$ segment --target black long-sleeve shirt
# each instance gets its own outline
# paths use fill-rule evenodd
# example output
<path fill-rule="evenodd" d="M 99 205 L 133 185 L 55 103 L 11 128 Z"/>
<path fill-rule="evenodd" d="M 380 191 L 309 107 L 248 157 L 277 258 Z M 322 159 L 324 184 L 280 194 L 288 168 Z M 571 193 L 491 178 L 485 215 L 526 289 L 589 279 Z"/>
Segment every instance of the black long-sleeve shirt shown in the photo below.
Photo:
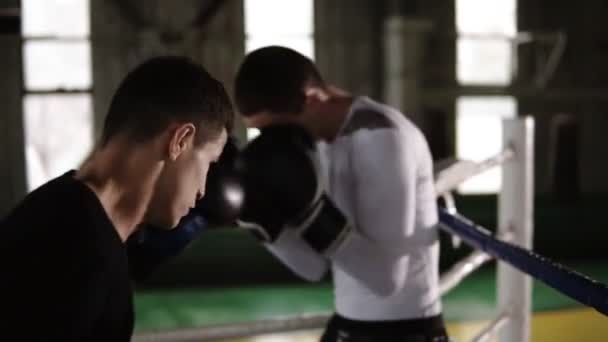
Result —
<path fill-rule="evenodd" d="M 49 182 L 31 193 L 0 222 L 0 303 L 3 315 L 0 321 L 0 330 L 3 336 L 14 336 L 20 341 L 130 341 L 133 329 L 133 315 L 132 294 L 126 248 L 97 197 L 87 186 L 73 178 L 73 171 Z"/>

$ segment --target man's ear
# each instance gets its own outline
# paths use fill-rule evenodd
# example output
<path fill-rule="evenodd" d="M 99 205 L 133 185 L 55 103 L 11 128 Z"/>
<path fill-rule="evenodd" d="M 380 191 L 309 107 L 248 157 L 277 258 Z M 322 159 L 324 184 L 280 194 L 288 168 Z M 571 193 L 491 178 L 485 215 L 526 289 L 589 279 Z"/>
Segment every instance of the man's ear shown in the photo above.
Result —
<path fill-rule="evenodd" d="M 327 92 L 323 89 L 319 87 L 315 86 L 308 86 L 304 89 L 305 99 L 304 107 L 301 114 L 295 118 L 305 123 L 310 120 L 311 117 L 316 117 L 326 103 L 329 99 Z"/>
<path fill-rule="evenodd" d="M 169 157 L 171 160 L 175 160 L 190 146 L 194 145 L 194 140 L 196 132 L 196 127 L 191 123 L 185 123 L 175 126 L 171 131 L 169 139 Z"/>

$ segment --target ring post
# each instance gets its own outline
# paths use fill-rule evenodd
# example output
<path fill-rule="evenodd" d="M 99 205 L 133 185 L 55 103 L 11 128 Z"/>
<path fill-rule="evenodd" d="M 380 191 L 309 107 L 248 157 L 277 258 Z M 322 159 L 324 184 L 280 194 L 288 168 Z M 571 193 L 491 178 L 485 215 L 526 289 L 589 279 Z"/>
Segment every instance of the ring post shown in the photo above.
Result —
<path fill-rule="evenodd" d="M 502 187 L 498 200 L 498 225 L 499 233 L 510 234 L 514 243 L 528 249 L 532 248 L 533 229 L 534 185 L 534 120 L 530 117 L 521 117 L 503 121 L 503 140 L 505 149 L 510 146 L 515 150 L 515 157 L 510 161 L 503 164 Z M 505 263 L 499 261 L 497 275 L 497 290 L 499 314 L 507 314 L 509 318 L 504 327 L 499 332 L 499 342 L 530 342 L 532 281 L 529 276 Z"/>

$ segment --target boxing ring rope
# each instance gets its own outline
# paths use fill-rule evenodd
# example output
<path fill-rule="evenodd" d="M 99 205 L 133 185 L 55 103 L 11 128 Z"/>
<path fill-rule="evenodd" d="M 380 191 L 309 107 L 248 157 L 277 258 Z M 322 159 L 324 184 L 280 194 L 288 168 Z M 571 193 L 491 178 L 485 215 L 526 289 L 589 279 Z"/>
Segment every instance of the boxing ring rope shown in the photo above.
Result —
<path fill-rule="evenodd" d="M 495 156 L 479 163 L 467 161 L 452 161 L 436 166 L 436 183 L 437 195 L 445 198 L 447 206 L 439 211 L 441 229 L 459 238 L 477 250 L 453 265 L 450 270 L 442 274 L 440 281 L 440 292 L 442 297 L 469 275 L 490 260 L 497 259 L 497 276 L 498 316 L 471 341 L 482 342 L 497 334 L 501 342 L 529 342 L 531 311 L 531 280 L 529 274 L 584 304 L 592 307 L 608 316 L 608 291 L 607 287 L 530 251 L 532 241 L 533 219 L 533 156 L 534 124 L 532 118 L 517 118 L 503 121 L 503 150 Z M 143 333 L 135 336 L 133 341 L 203 341 L 251 336 L 272 333 L 322 328 L 329 318 L 330 314 L 313 314 L 299 316 L 233 324 L 207 326 L 166 331 Z M 485 229 L 471 222 L 456 212 L 450 192 L 465 180 L 496 166 L 502 166 L 503 174 L 502 187 L 498 197 L 499 201 L 498 225 L 495 237 Z"/>
<path fill-rule="evenodd" d="M 449 160 L 437 163 L 435 166 L 436 172 L 435 187 L 437 196 L 441 196 L 452 191 L 463 182 L 475 176 L 495 167 L 499 166 L 514 157 L 514 150 L 509 146 L 495 156 L 489 158 L 480 162 L 476 162 L 465 160 L 455 161 L 457 160 Z"/>
<path fill-rule="evenodd" d="M 508 322 L 509 318 L 506 313 L 502 313 L 496 318 L 487 326 L 476 336 L 470 341 L 475 342 L 484 342 L 486 341 L 496 334 L 499 330 L 501 328 Z"/>

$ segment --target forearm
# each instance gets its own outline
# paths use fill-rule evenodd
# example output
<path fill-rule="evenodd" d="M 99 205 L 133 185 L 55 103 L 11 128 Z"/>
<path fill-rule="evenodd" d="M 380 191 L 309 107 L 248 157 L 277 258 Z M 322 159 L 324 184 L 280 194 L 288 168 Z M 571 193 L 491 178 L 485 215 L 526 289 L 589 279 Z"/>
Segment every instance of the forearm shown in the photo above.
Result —
<path fill-rule="evenodd" d="M 351 231 L 344 241 L 335 251 L 330 257 L 332 261 L 336 266 L 357 279 L 372 292 L 379 296 L 384 297 L 389 296 L 402 289 L 405 283 L 409 264 L 409 258 L 407 254 L 402 254 L 390 250 L 356 231 Z"/>
<path fill-rule="evenodd" d="M 137 281 L 141 281 L 161 265 L 182 252 L 191 242 L 197 238 L 206 227 L 206 223 L 201 216 L 194 214 L 190 214 L 182 219 L 177 227 L 171 230 L 164 230 L 148 226 L 143 227 L 135 234 L 127 240 L 127 250 L 129 261 L 129 271 L 132 278 Z"/>

